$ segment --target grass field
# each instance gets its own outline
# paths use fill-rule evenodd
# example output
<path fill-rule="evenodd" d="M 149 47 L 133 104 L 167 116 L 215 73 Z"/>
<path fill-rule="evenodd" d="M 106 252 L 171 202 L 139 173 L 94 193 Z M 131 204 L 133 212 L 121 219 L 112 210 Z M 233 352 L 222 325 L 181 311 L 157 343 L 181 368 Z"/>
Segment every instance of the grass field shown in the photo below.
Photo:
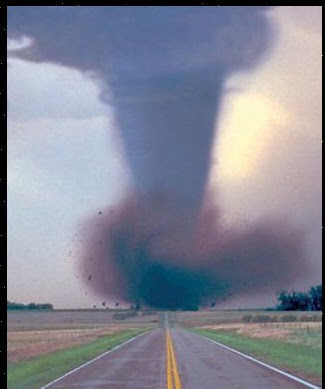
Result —
<path fill-rule="evenodd" d="M 264 361 L 316 384 L 320 385 L 322 381 L 322 327 L 320 322 L 301 322 L 293 323 L 282 322 L 280 323 L 253 323 L 245 324 L 239 323 L 221 324 L 192 329 L 199 334 L 205 336 Z"/>
<path fill-rule="evenodd" d="M 8 362 L 11 363 L 20 362 L 41 355 L 86 343 L 89 343 L 103 336 L 115 333 L 121 330 L 118 326 L 114 327 L 110 327 L 83 329 L 46 330 L 30 331 L 12 331 L 8 332 L 7 337 L 8 344 L 7 357 Z"/>
<path fill-rule="evenodd" d="M 302 312 L 298 311 L 292 312 L 267 311 L 257 310 L 245 310 L 241 311 L 239 310 L 235 311 L 227 310 L 212 310 L 210 311 L 184 312 L 172 312 L 170 315 L 170 319 L 174 324 L 176 326 L 185 327 L 198 327 L 210 325 L 237 323 L 260 323 L 275 322 L 273 323 L 284 322 L 322 322 L 322 312 Z"/>
<path fill-rule="evenodd" d="M 105 351 L 146 330 L 157 326 L 158 321 L 156 312 L 152 311 L 139 312 L 118 310 L 112 311 L 84 310 L 65 311 L 9 311 L 7 317 L 7 350 L 8 372 L 8 388 L 14 389 L 22 388 L 26 389 L 37 388 Z"/>
<path fill-rule="evenodd" d="M 55 310 L 51 311 L 8 311 L 7 317 L 8 327 L 8 331 L 18 331 L 72 329 L 81 329 L 100 328 L 110 326 L 117 326 L 127 328 L 131 326 L 135 328 L 151 325 L 155 326 L 157 322 L 157 315 L 155 311 L 146 311 L 140 312 L 116 310 L 112 311 L 106 310 Z M 125 321 L 119 314 L 124 314 L 132 312 L 132 316 L 125 317 Z"/>
<path fill-rule="evenodd" d="M 8 388 L 13 389 L 37 389 L 68 371 L 82 364 L 108 350 L 145 331 L 144 329 L 135 329 L 131 330 L 125 330 L 112 334 L 101 337 L 90 343 L 85 344 L 33 358 L 27 361 L 9 364 L 8 369 Z"/>
<path fill-rule="evenodd" d="M 108 335 L 125 329 L 150 328 L 156 327 L 158 321 L 156 312 L 150 311 L 143 312 L 125 311 L 95 311 L 32 311 L 8 312 L 7 355 L 8 363 L 20 362 L 41 355 L 79 345 L 91 342 L 105 335 Z"/>
<path fill-rule="evenodd" d="M 201 327 L 201 329 L 214 330 L 218 332 L 230 332 L 246 336 L 257 339 L 265 339 L 282 340 L 289 343 L 301 344 L 306 346 L 310 346 L 314 348 L 321 348 L 322 334 L 322 323 L 318 322 L 305 322 L 291 323 L 283 322 L 281 323 L 251 323 L 247 324 L 241 323 L 221 324 Z"/>

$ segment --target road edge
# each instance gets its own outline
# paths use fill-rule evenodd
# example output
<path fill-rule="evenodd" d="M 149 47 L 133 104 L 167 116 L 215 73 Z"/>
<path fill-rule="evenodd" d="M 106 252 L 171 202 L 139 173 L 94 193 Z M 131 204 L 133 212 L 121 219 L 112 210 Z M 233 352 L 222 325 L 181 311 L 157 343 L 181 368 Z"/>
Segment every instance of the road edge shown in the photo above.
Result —
<path fill-rule="evenodd" d="M 185 331 L 191 333 L 200 337 L 204 339 L 209 342 L 213 343 L 217 345 L 241 356 L 251 361 L 278 373 L 286 377 L 302 384 L 309 388 L 314 389 L 321 389 L 321 387 L 315 385 L 298 377 L 293 375 L 273 366 L 268 364 L 248 355 L 230 347 L 226 345 L 216 341 L 208 337 L 204 336 L 192 331 L 186 329 L 182 329 Z"/>
<path fill-rule="evenodd" d="M 151 332 L 153 330 L 149 330 L 137 335 L 130 339 L 116 346 L 109 350 L 108 350 L 94 358 L 71 370 L 61 376 L 41 387 L 40 388 L 40 389 L 44 389 L 48 388 L 57 382 L 70 375 L 88 365 L 105 356 L 116 350 L 133 341 L 142 336 Z"/>

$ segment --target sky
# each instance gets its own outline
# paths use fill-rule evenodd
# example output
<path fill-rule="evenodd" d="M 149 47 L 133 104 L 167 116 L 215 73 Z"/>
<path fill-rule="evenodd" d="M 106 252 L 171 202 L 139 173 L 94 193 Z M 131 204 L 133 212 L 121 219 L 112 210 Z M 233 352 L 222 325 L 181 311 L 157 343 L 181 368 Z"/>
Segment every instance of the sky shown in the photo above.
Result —
<path fill-rule="evenodd" d="M 101 297 L 97 296 L 83 284 L 78 273 L 78 252 L 81 242 L 80 228 L 84 220 L 108 206 L 114 206 L 131 185 L 131 175 L 120 136 L 115 124 L 113 107 L 104 103 L 101 94 L 100 80 L 89 74 L 68 66 L 46 62 L 33 62 L 9 56 L 30 44 L 28 37 L 9 39 L 8 78 L 8 300 L 23 302 L 50 302 L 57 308 L 88 307 L 101 302 Z M 303 289 L 321 282 L 321 45 L 321 7 L 280 6 L 268 12 L 275 31 L 274 43 L 266 58 L 255 69 L 234 74 L 227 81 L 226 92 L 221 105 L 221 116 L 213 150 L 213 164 L 209 174 L 209 187 L 221 204 L 225 222 L 235 226 L 266 218 L 282 218 L 305 231 L 309 271 L 304 278 L 296 282 L 295 287 Z M 253 306 L 274 303 L 274 296 L 268 295 L 243 300 L 239 298 L 225 303 L 224 307 Z"/>

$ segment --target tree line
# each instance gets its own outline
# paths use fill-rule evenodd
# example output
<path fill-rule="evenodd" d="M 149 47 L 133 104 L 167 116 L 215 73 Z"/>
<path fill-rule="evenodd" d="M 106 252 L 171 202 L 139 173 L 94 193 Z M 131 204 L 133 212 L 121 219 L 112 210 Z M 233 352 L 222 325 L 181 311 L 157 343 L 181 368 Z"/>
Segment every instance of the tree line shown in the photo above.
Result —
<path fill-rule="evenodd" d="M 53 310 L 53 305 L 48 303 L 40 304 L 33 303 L 26 304 L 18 303 L 7 301 L 7 310 Z"/>
<path fill-rule="evenodd" d="M 277 299 L 279 303 L 277 307 L 278 310 L 287 311 L 293 311 L 297 310 L 304 311 L 322 311 L 322 285 L 318 285 L 310 288 L 307 292 L 303 292 L 291 291 L 292 292 L 283 291 L 277 295 Z"/>

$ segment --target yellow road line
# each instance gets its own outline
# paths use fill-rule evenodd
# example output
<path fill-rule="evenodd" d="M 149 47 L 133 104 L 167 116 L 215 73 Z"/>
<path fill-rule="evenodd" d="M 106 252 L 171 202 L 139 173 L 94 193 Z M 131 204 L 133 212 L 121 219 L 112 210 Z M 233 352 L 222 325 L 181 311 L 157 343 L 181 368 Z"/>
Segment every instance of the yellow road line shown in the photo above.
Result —
<path fill-rule="evenodd" d="M 173 371 L 175 387 L 175 389 L 181 389 L 181 384 L 179 374 L 178 372 L 176 360 L 173 347 L 171 336 L 169 336 L 170 338 L 170 349 L 172 361 Z"/>
<path fill-rule="evenodd" d="M 171 368 L 171 361 L 169 343 L 169 339 L 167 333 L 166 334 L 166 356 L 167 364 L 166 362 L 167 368 L 167 389 L 173 389 L 172 377 Z"/>
<path fill-rule="evenodd" d="M 181 389 L 181 383 L 178 371 L 177 366 L 172 340 L 169 330 L 166 330 L 166 342 L 167 372 L 167 389 Z"/>

